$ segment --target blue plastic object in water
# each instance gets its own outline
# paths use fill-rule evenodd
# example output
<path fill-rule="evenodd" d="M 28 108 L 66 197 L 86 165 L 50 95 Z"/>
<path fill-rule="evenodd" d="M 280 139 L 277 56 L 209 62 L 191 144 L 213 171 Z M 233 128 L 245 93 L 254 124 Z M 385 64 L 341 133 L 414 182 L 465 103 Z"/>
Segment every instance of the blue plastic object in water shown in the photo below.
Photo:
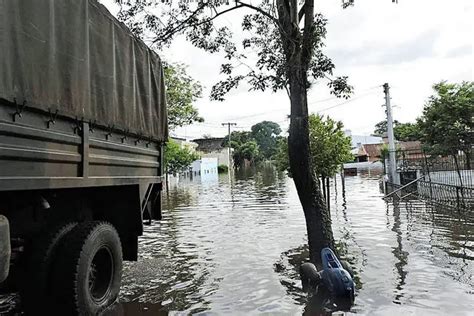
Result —
<path fill-rule="evenodd" d="M 331 293 L 334 298 L 345 299 L 349 299 L 352 303 L 354 300 L 354 293 L 355 285 L 349 272 L 345 270 L 340 262 L 334 253 L 330 248 L 323 248 L 321 252 L 321 257 L 323 265 L 323 270 L 321 274 L 322 279 L 325 285 Z"/>

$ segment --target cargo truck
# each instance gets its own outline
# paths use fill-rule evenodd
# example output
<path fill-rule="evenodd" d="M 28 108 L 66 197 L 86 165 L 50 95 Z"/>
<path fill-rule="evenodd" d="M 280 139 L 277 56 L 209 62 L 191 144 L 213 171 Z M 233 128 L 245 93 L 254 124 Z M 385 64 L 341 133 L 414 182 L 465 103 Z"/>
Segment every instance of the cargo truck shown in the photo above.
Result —
<path fill-rule="evenodd" d="M 161 199 L 163 164 L 163 148 L 168 136 L 163 68 L 160 58 L 95 0 L 2 0 L 0 7 L 0 283 L 17 285 L 22 296 L 22 305 L 27 313 L 39 315 L 99 315 L 117 300 L 120 287 L 123 260 L 137 260 L 138 238 L 143 233 L 143 221 L 161 218 Z"/>

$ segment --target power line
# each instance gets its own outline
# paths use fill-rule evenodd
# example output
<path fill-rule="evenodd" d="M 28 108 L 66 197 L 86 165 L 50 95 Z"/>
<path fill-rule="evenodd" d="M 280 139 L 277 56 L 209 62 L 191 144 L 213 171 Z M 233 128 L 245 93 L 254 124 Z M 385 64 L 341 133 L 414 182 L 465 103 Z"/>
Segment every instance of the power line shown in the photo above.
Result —
<path fill-rule="evenodd" d="M 308 102 L 308 105 L 311 105 L 317 103 L 329 101 L 333 100 L 340 99 L 340 98 L 336 96 L 334 96 L 324 99 L 312 101 L 313 102 Z M 364 92 L 373 90 L 378 88 L 382 86 L 381 85 L 378 85 L 363 89 L 359 92 Z M 361 97 L 359 96 L 357 96 L 353 99 Z"/>
<path fill-rule="evenodd" d="M 256 113 L 249 115 L 230 118 L 234 121 L 239 121 L 244 119 L 256 117 L 274 112 L 275 111 L 290 110 L 288 106 L 284 108 L 280 107 L 281 108 L 276 108 L 262 112 Z M 330 101 L 340 99 L 340 98 L 336 96 L 333 96 L 328 98 L 312 101 L 313 102 L 308 102 L 308 106 L 311 105 L 318 103 Z M 343 103 L 344 104 L 351 102 L 352 100 L 356 100 L 360 98 L 371 94 L 376 92 L 369 92 L 371 93 L 366 93 L 362 95 L 352 98 L 348 101 Z M 361 90 L 362 92 L 369 91 L 379 88 L 382 85 L 375 85 L 377 86 L 372 86 L 368 88 Z M 335 107 L 340 105 L 336 105 L 333 107 Z M 322 110 L 326 110 L 328 109 L 324 109 Z"/>
<path fill-rule="evenodd" d="M 316 112 L 321 112 L 325 111 L 344 105 L 375 93 L 376 92 L 371 90 L 381 87 L 381 85 L 377 85 L 361 90 L 364 91 L 371 91 L 355 97 L 340 103 L 318 110 Z M 233 121 L 238 121 L 249 118 L 252 118 L 282 110 L 290 110 L 286 107 L 284 108 L 278 108 L 269 110 L 262 112 L 244 116 L 236 117 L 232 118 Z M 193 124 L 205 126 L 213 128 L 218 128 L 225 125 L 230 123 L 223 123 L 220 125 L 217 123 L 197 122 Z M 308 106 L 317 103 L 324 102 L 336 99 L 340 99 L 334 95 L 333 97 L 318 100 L 308 103 Z M 235 128 L 241 129 L 250 128 L 252 127 L 249 125 L 240 126 Z M 287 123 L 288 119 L 281 121 L 275 123 L 280 124 Z M 232 123 L 234 127 L 238 124 Z"/>
<path fill-rule="evenodd" d="M 365 94 L 348 100 L 338 104 L 325 108 L 316 111 L 319 112 L 320 112 L 335 108 L 349 103 L 357 100 L 361 98 L 365 97 L 369 95 L 375 94 L 375 92 L 372 92 Z"/>

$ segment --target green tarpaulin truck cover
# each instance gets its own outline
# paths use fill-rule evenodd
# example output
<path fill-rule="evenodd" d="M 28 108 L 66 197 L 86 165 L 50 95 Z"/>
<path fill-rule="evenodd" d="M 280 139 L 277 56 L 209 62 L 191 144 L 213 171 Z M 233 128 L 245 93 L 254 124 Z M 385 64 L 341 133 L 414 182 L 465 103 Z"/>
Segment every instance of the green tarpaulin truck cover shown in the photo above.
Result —
<path fill-rule="evenodd" d="M 161 141 L 166 140 L 168 135 L 165 94 L 162 65 L 159 56 L 148 48 L 142 41 L 134 37 L 124 24 L 115 19 L 106 8 L 94 0 L 0 0 L 0 98 L 13 102 L 21 103 L 26 100 L 26 106 L 42 110 L 47 116 L 49 112 L 65 116 L 119 129 Z"/>

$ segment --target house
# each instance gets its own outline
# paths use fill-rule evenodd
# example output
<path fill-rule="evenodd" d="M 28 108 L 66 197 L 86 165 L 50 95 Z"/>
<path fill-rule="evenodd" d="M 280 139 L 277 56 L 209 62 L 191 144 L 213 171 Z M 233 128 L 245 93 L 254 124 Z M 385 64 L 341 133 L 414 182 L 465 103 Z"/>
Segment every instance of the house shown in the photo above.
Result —
<path fill-rule="evenodd" d="M 195 161 L 191 164 L 190 169 L 190 177 L 199 177 L 203 180 L 218 180 L 218 158 L 202 158 Z"/>
<path fill-rule="evenodd" d="M 186 147 L 190 148 L 192 150 L 196 150 L 198 144 L 195 143 L 191 141 L 188 141 L 184 138 L 179 137 L 175 136 L 170 136 L 170 140 L 171 139 L 175 142 L 180 145 L 181 148 Z"/>
<path fill-rule="evenodd" d="M 376 144 L 362 144 L 358 149 L 356 157 L 356 162 L 371 162 L 380 161 L 381 159 L 381 154 L 382 148 L 384 145 L 383 143 L 380 143 Z"/>
<path fill-rule="evenodd" d="M 197 144 L 196 151 L 200 154 L 202 158 L 217 158 L 218 165 L 224 165 L 229 166 L 229 149 L 223 146 L 224 138 L 219 138 L 213 137 L 215 138 L 210 138 L 194 139 L 193 142 Z"/>
<path fill-rule="evenodd" d="M 402 142 L 397 142 L 397 147 L 399 147 L 401 151 L 405 151 L 408 155 L 413 156 L 418 156 L 422 154 L 423 153 L 421 143 L 420 141 L 406 141 Z"/>
<path fill-rule="evenodd" d="M 383 144 L 382 137 L 370 135 L 353 135 L 350 130 L 345 130 L 344 133 L 351 138 L 351 154 L 355 157 L 354 162 L 358 162 L 377 161 L 376 157 L 381 155 L 379 152 L 373 152 L 377 149 L 371 147 L 371 145 L 377 145 L 376 148 L 380 147 L 379 145 Z M 369 154 L 367 150 L 372 154 L 369 161 Z M 370 147 L 366 150 L 363 146 L 368 146 Z"/>
<path fill-rule="evenodd" d="M 352 130 L 346 129 L 344 132 L 345 135 L 350 137 L 351 139 L 351 149 L 358 148 L 363 144 L 375 144 L 382 143 L 382 137 L 378 136 L 368 135 L 353 135 L 351 131 Z"/>

